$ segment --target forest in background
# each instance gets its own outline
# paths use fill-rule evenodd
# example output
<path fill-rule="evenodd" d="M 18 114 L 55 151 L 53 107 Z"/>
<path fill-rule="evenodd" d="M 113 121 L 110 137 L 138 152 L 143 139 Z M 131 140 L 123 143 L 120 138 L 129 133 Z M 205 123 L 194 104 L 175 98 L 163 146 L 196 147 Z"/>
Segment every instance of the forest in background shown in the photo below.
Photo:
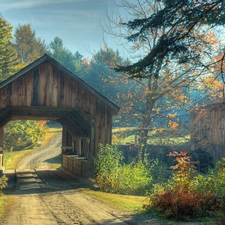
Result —
<path fill-rule="evenodd" d="M 155 136 L 162 138 L 170 136 L 176 138 L 189 135 L 189 112 L 211 102 L 221 101 L 224 97 L 224 60 L 225 56 L 223 42 L 217 35 L 222 32 L 225 21 L 225 6 L 223 0 L 214 0 L 199 1 L 189 0 L 185 1 L 175 0 L 137 0 L 135 5 L 128 0 L 120 0 L 121 6 L 128 11 L 130 16 L 128 21 L 121 15 L 114 19 L 109 17 L 109 26 L 105 28 L 105 32 L 121 39 L 130 51 L 131 58 L 125 60 L 118 51 L 107 46 L 98 50 L 93 54 L 91 59 L 86 58 L 78 52 L 72 52 L 63 46 L 63 40 L 59 37 L 55 37 L 53 41 L 48 44 L 40 37 L 36 37 L 35 32 L 29 24 L 17 26 L 13 34 L 12 27 L 4 18 L 0 17 L 0 75 L 1 81 L 18 71 L 46 53 L 109 99 L 121 107 L 120 113 L 114 118 L 114 133 L 119 140 L 119 135 L 137 135 L 138 155 L 136 161 L 129 164 L 124 163 L 122 154 L 115 145 L 100 146 L 95 162 L 96 176 L 94 180 L 101 190 L 115 193 L 143 195 L 148 193 L 148 203 L 142 207 L 153 215 L 159 215 L 165 218 L 188 221 L 200 219 L 207 223 L 205 219 L 210 218 L 209 224 L 224 224 L 225 219 L 225 193 L 224 189 L 225 181 L 225 159 L 221 159 L 213 168 L 208 168 L 204 171 L 197 171 L 198 161 L 193 161 L 187 152 L 172 152 L 167 155 L 175 162 L 170 175 L 160 160 L 148 161 L 145 152 L 148 138 Z M 15 128 L 9 127 L 9 133 Z M 38 139 L 30 138 L 31 142 Z M 212 218 L 217 223 L 211 223 Z M 23 129 L 18 125 L 19 131 Z M 40 125 L 44 125 L 41 120 Z M 115 25 L 118 29 L 114 30 Z"/>
<path fill-rule="evenodd" d="M 175 28 L 171 25 L 165 24 L 154 24 L 154 14 L 160 10 L 164 10 L 165 4 L 161 1 L 141 1 L 136 4 L 132 4 L 128 1 L 122 0 L 120 6 L 127 10 L 130 16 L 130 21 L 126 21 L 121 14 L 116 19 L 109 18 L 109 25 L 104 28 L 106 33 L 127 40 L 125 47 L 131 49 L 129 58 L 123 58 L 118 51 L 106 45 L 93 53 L 91 59 L 85 57 L 77 51 L 73 52 L 64 47 L 63 41 L 60 37 L 56 37 L 49 44 L 41 37 L 37 37 L 30 24 L 18 24 L 13 33 L 13 27 L 7 22 L 7 18 L 0 17 L 0 53 L 1 57 L 0 70 L 0 81 L 4 80 L 40 57 L 44 54 L 48 54 L 73 73 L 121 108 L 119 114 L 113 119 L 113 127 L 128 127 L 128 131 L 121 132 L 124 137 L 135 135 L 143 138 L 138 141 L 145 145 L 148 137 L 155 133 L 161 141 L 164 137 L 182 138 L 188 138 L 189 133 L 190 111 L 212 101 L 219 101 L 223 96 L 223 80 L 216 66 L 209 69 L 205 69 L 207 63 L 211 63 L 221 56 L 220 45 L 221 41 L 218 37 L 216 29 L 208 24 L 201 24 L 194 29 L 191 37 L 187 38 L 184 43 L 179 43 L 169 49 L 165 48 L 167 52 L 162 54 L 158 45 L 162 42 L 163 37 L 177 36 L 186 22 L 184 21 Z M 146 54 L 157 51 L 162 55 L 153 62 L 154 66 L 145 66 Z M 144 18 L 152 18 L 152 29 L 146 28 L 146 22 Z M 112 23 L 118 27 L 116 31 L 112 29 Z M 120 139 L 122 135 L 113 137 Z M 188 48 L 192 47 L 192 51 Z M 204 66 L 202 62 L 206 62 Z"/>

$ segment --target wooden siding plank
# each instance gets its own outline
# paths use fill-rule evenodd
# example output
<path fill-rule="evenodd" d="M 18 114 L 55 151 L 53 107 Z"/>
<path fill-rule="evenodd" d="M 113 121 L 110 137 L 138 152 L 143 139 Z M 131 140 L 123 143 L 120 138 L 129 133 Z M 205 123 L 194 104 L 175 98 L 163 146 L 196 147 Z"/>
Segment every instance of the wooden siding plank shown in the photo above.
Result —
<path fill-rule="evenodd" d="M 66 132 L 67 132 L 65 127 L 63 125 L 62 136 L 62 146 L 66 146 Z"/>
<path fill-rule="evenodd" d="M 95 156 L 97 152 L 97 149 L 98 145 L 97 147 L 96 134 L 96 96 L 94 96 L 91 92 L 90 94 L 90 109 L 91 125 L 91 134 L 90 147 L 91 155 L 94 157 Z"/>
<path fill-rule="evenodd" d="M 82 89 L 80 85 L 77 85 L 77 96 L 76 101 L 77 109 L 80 110 L 81 110 L 82 106 L 81 108 L 81 100 L 82 102 L 81 97 L 81 95 Z"/>
<path fill-rule="evenodd" d="M 64 75 L 62 71 L 60 71 L 60 107 L 65 107 L 64 94 L 64 90 L 65 82 Z"/>
<path fill-rule="evenodd" d="M 22 75 L 24 76 L 21 76 L 20 83 L 21 97 L 20 95 L 21 99 L 21 104 L 22 106 L 26 106 L 26 75 Z"/>
<path fill-rule="evenodd" d="M 96 144 L 96 150 L 99 144 L 99 143 L 106 144 L 106 140 L 105 123 L 105 111 L 104 106 L 106 105 L 102 103 L 101 100 L 97 99 L 96 104 L 97 109 L 96 110 L 96 141 L 95 146 Z M 96 155 L 96 152 L 95 153 Z"/>
<path fill-rule="evenodd" d="M 65 86 L 66 88 L 64 89 L 65 97 L 65 107 L 67 107 L 67 108 L 71 107 L 71 101 L 72 103 L 71 98 L 71 79 L 67 76 L 65 76 Z"/>
<path fill-rule="evenodd" d="M 46 106 L 46 68 L 47 64 L 46 63 L 42 63 L 39 67 L 40 81 L 40 88 L 39 92 L 40 96 L 40 105 L 42 106 Z"/>
<path fill-rule="evenodd" d="M 51 108 L 53 101 L 53 65 L 49 63 L 48 64 L 48 72 L 50 77 L 49 84 L 49 91 L 48 89 L 46 94 L 49 94 L 50 96 L 49 95 L 50 99 L 50 105 L 49 105 Z"/>
<path fill-rule="evenodd" d="M 3 108 L 7 107 L 6 100 L 7 87 L 6 86 L 0 90 L 0 94 L 1 104 L 1 108 Z"/>
<path fill-rule="evenodd" d="M 6 86 L 7 90 L 7 100 L 6 104 L 7 106 L 11 106 L 12 92 L 12 83 L 10 83 Z"/>
<path fill-rule="evenodd" d="M 92 117 L 95 117 L 96 111 L 96 97 L 92 94 L 90 93 L 89 99 L 90 109 L 90 113 Z"/>
<path fill-rule="evenodd" d="M 33 78 L 33 89 L 32 102 L 32 106 L 39 106 L 40 104 L 40 97 L 39 93 L 40 87 L 40 82 L 39 69 L 37 66 L 35 69 L 34 67 Z"/>
<path fill-rule="evenodd" d="M 33 93 L 33 89 L 32 86 L 33 82 L 33 78 L 32 71 L 29 71 L 27 74 L 26 87 L 26 91 L 27 95 L 26 100 L 26 104 L 27 106 L 31 106 Z"/>
<path fill-rule="evenodd" d="M 46 106 L 49 107 L 51 106 L 51 100 L 52 98 L 51 93 L 52 89 L 51 91 L 52 83 L 51 85 L 52 79 L 52 65 L 49 63 L 47 63 L 46 70 L 46 92 L 45 90 L 46 98 Z"/>
<path fill-rule="evenodd" d="M 54 107 L 58 107 L 59 99 L 59 77 L 60 71 L 59 69 L 54 67 L 53 70 L 53 89 L 52 96 L 53 94 L 52 101 L 52 106 Z"/>
<path fill-rule="evenodd" d="M 90 112 L 90 104 L 89 93 L 84 87 L 82 93 L 83 105 L 82 109 L 87 112 Z"/>
<path fill-rule="evenodd" d="M 94 118 L 91 123 L 91 130 L 90 145 L 90 150 L 91 154 L 90 152 L 91 156 L 93 156 L 94 158 L 96 151 L 97 153 L 96 144 L 96 122 Z"/>
<path fill-rule="evenodd" d="M 101 142 L 100 137 L 101 137 L 101 133 L 100 128 L 101 130 L 100 124 L 101 116 L 98 112 L 96 115 L 96 119 L 95 134 L 95 146 L 94 151 L 95 149 L 94 156 L 98 155 L 97 154 L 98 148 L 98 146 Z"/>
<path fill-rule="evenodd" d="M 17 82 L 18 88 L 18 95 L 17 100 L 18 98 L 17 105 L 21 106 L 22 104 L 22 88 L 23 90 L 22 85 L 22 78 L 21 76 L 18 80 L 18 84 Z"/>
<path fill-rule="evenodd" d="M 107 117 L 106 122 L 106 142 L 107 144 L 111 144 L 112 134 L 112 120 L 111 109 L 110 111 L 109 107 L 105 106 L 107 107 L 107 111 L 106 113 Z"/>
<path fill-rule="evenodd" d="M 18 87 L 17 84 L 17 80 L 14 80 L 12 83 L 12 91 L 13 89 L 12 96 L 12 100 L 11 98 L 12 105 L 16 105 L 17 101 L 18 93 L 18 89 L 17 91 Z M 1 103 L 3 103 L 3 100 L 1 95 Z M 2 93 L 2 89 L 1 88 L 0 93 Z"/>
<path fill-rule="evenodd" d="M 77 99 L 77 84 L 73 81 L 72 80 L 71 91 L 71 106 L 72 108 L 76 108 L 77 106 L 76 101 L 77 103 L 76 97 Z"/>

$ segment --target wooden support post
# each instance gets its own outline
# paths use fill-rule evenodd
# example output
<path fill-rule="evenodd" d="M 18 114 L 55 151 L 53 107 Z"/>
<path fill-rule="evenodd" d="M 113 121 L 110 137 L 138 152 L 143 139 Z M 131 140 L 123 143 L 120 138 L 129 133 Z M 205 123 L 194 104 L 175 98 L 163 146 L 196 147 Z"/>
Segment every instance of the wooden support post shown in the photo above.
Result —
<path fill-rule="evenodd" d="M 0 175 L 2 175 L 4 171 L 3 160 L 3 155 L 4 141 L 4 129 L 2 126 L 0 129 Z"/>

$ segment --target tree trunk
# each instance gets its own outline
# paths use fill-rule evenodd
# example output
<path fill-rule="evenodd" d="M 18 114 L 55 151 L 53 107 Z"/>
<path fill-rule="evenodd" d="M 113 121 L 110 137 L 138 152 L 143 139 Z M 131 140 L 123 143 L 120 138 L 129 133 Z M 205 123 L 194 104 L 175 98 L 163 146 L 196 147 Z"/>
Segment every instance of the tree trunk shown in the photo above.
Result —
<path fill-rule="evenodd" d="M 139 134 L 138 145 L 139 143 L 138 152 L 137 161 L 140 161 L 140 159 L 143 163 L 145 159 L 146 150 L 147 146 L 148 135 L 149 127 L 151 120 L 151 116 L 153 108 L 155 101 L 152 97 L 152 95 L 150 95 L 147 100 L 146 103 L 146 109 L 142 116 L 141 121 L 140 129 L 139 130 Z"/>

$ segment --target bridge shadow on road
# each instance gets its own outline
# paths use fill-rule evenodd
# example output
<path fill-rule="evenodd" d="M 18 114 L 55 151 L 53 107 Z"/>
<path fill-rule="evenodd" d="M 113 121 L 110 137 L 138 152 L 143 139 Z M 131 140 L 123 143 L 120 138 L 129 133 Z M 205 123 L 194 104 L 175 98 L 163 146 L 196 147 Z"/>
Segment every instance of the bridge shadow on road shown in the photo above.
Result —
<path fill-rule="evenodd" d="M 16 194 L 32 194 L 46 192 L 53 192 L 71 190 L 87 187 L 91 187 L 91 182 L 88 180 L 68 173 L 62 168 L 52 170 L 45 170 L 39 169 L 19 171 L 11 170 L 7 171 L 6 170 L 4 174 L 8 177 L 8 186 L 2 191 L 6 194 L 9 194 L 11 190 Z"/>

